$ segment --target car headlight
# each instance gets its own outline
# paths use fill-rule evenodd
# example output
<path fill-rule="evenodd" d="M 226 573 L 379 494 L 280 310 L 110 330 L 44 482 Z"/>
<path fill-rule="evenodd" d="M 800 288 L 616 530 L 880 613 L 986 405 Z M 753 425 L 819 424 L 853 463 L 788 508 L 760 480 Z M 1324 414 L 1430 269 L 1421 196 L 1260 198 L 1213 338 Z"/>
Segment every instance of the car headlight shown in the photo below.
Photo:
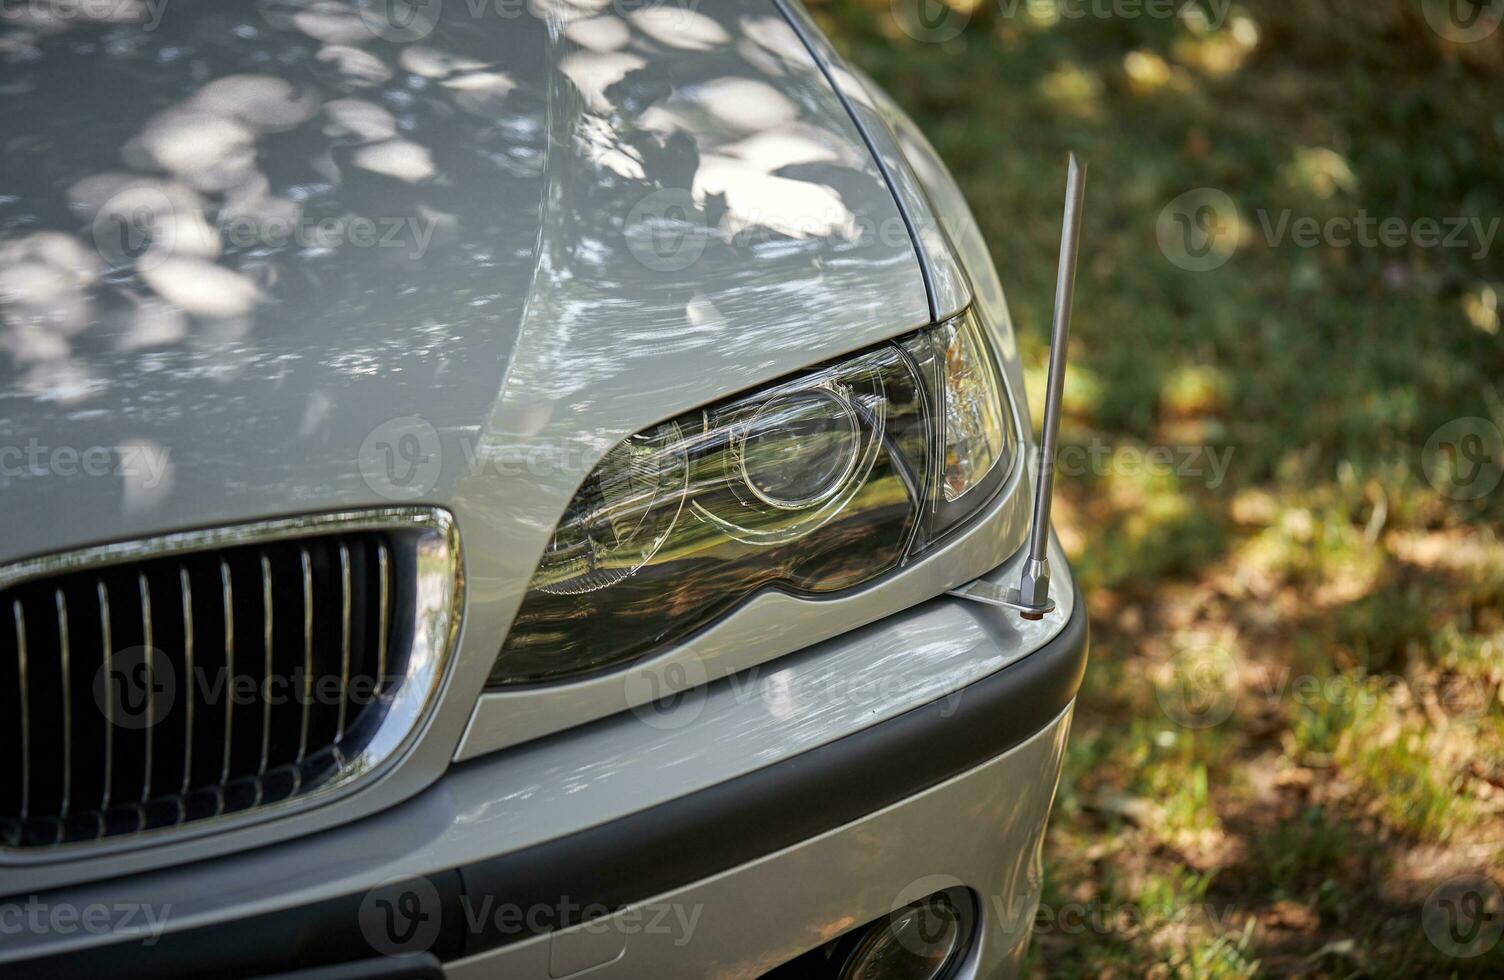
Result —
<path fill-rule="evenodd" d="M 871 582 L 920 553 L 986 505 L 1012 468 L 1018 437 L 996 362 L 973 312 L 939 325 L 667 422 L 625 440 L 609 451 L 576 492 L 540 562 L 488 681 L 491 688 L 571 677 L 635 660 L 685 638 L 765 587 L 806 595 L 828 594 Z"/>

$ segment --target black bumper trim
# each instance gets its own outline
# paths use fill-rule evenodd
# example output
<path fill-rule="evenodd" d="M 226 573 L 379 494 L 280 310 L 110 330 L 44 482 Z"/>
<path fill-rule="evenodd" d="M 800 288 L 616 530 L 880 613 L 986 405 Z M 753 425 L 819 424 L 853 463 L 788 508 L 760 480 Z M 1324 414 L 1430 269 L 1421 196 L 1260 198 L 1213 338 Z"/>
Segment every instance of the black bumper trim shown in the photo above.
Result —
<path fill-rule="evenodd" d="M 1034 652 L 953 694 L 791 758 L 617 820 L 514 853 L 427 877 L 443 926 L 427 950 L 445 961 L 493 949 L 673 890 L 811 838 L 917 794 L 1000 755 L 1046 729 L 1074 699 L 1084 674 L 1088 647 L 1087 613 L 1078 590 L 1072 615 L 1059 634 Z M 360 893 L 218 925 L 164 934 L 153 947 L 130 941 L 0 965 L 0 976 L 46 977 L 50 980 L 108 975 L 165 978 L 204 976 L 249 977 L 369 959 L 373 949 L 361 931 L 361 917 L 373 907 L 372 896 Z M 468 926 L 477 908 L 556 909 L 561 915 L 540 928 L 521 921 L 513 931 L 502 931 L 494 914 L 474 932 Z M 393 902 L 405 886 L 393 883 Z"/>

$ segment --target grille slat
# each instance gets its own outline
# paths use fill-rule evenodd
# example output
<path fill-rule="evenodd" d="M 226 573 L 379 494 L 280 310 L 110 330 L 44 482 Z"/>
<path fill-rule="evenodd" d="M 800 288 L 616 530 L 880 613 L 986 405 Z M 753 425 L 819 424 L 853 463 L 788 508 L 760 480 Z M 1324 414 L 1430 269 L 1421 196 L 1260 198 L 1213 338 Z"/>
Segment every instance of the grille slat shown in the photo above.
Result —
<path fill-rule="evenodd" d="M 302 576 L 304 660 L 303 695 L 297 762 L 301 763 L 305 759 L 308 745 L 312 705 L 313 663 L 313 579 L 311 558 L 306 547 L 300 547 L 299 553 Z"/>
<path fill-rule="evenodd" d="M 178 568 L 179 578 L 179 594 L 181 606 L 184 644 L 185 682 L 182 686 L 185 713 L 184 728 L 185 733 L 184 742 L 183 772 L 179 790 L 179 796 L 187 794 L 192 783 L 194 755 L 193 750 L 196 737 L 195 718 L 195 702 L 197 695 L 197 686 L 195 682 L 195 643 L 192 604 L 192 584 L 186 567 L 180 564 Z"/>
<path fill-rule="evenodd" d="M 341 542 L 339 549 L 341 580 L 341 666 L 338 713 L 335 740 L 335 744 L 341 743 L 345 733 L 350 671 L 351 593 L 351 575 L 349 550 L 345 543 Z"/>
<path fill-rule="evenodd" d="M 156 722 L 156 682 L 154 637 L 150 591 L 145 575 L 138 572 L 137 579 L 139 593 L 142 636 L 142 650 L 145 709 L 143 773 L 139 801 L 143 805 L 153 797 L 151 793 Z"/>
<path fill-rule="evenodd" d="M 10 607 L 12 623 L 0 639 L 0 729 L 19 739 L 18 751 L 0 754 L 0 845 L 25 849 L 84 842 L 161 829 L 285 801 L 370 771 L 372 737 L 395 715 L 405 740 L 432 691 L 445 656 L 410 657 L 418 623 L 452 622 L 451 603 L 421 605 L 420 550 L 434 549 L 455 577 L 450 590 L 428 594 L 453 597 L 460 586 L 452 528 L 398 523 L 396 527 L 345 529 L 229 541 L 105 561 L 69 560 L 25 576 L 0 568 L 0 608 Z M 404 743 L 383 738 L 383 753 Z"/>
<path fill-rule="evenodd" d="M 101 707 L 105 717 L 105 736 L 103 778 L 100 809 L 101 813 L 108 811 L 111 803 L 114 772 L 114 738 L 116 725 L 113 712 L 114 698 L 105 696 Z M 113 672 L 113 640 L 110 622 L 110 605 L 108 588 L 102 579 L 97 579 L 96 586 L 100 618 L 102 669 L 108 684 Z"/>
<path fill-rule="evenodd" d="M 389 556 L 384 542 L 377 542 L 377 555 L 379 582 L 378 661 L 375 690 L 377 694 L 381 692 L 387 680 L 388 619 L 389 599 Z"/>
<path fill-rule="evenodd" d="M 272 573 L 269 559 L 264 552 L 259 557 L 261 571 L 264 669 L 261 680 L 262 710 L 260 761 L 256 776 L 264 776 L 268 768 L 271 732 L 271 712 L 272 702 L 271 679 L 274 675 L 273 651 L 274 639 L 274 610 L 272 598 Z M 261 795 L 261 786 L 259 778 L 257 784 L 258 803 Z"/>
<path fill-rule="evenodd" d="M 222 582 L 225 665 L 224 681 L 227 686 L 235 680 L 234 611 L 233 578 L 227 561 L 221 559 L 219 563 Z M 221 788 L 229 781 L 232 761 L 233 737 L 233 726 L 235 702 L 234 697 L 224 697 L 223 702 L 224 723 L 223 738 L 223 761 L 219 784 Z"/>
<path fill-rule="evenodd" d="M 21 781 L 20 812 L 23 820 L 30 816 L 31 770 L 31 723 L 27 641 L 24 610 L 19 600 L 14 600 L 12 607 L 17 649 L 21 724 Z"/>
<path fill-rule="evenodd" d="M 61 657 L 63 732 L 62 790 L 59 818 L 66 819 L 70 810 L 72 783 L 72 753 L 73 741 L 70 638 L 68 629 L 66 600 L 61 589 L 56 589 L 54 593 Z"/>

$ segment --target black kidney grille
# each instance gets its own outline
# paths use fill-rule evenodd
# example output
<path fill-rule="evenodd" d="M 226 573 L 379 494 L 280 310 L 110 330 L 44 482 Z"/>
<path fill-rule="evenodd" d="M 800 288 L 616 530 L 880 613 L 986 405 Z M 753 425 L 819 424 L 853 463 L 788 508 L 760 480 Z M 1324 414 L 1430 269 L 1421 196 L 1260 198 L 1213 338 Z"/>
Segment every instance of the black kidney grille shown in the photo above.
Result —
<path fill-rule="evenodd" d="M 23 582 L 0 592 L 0 743 L 14 748 L 0 752 L 0 844 L 13 848 L 46 847 L 169 827 L 283 801 L 328 784 L 349 766 L 380 722 L 384 697 L 404 669 L 397 640 L 411 625 L 397 622 L 403 592 L 413 587 L 391 535 L 378 530 L 234 546 L 71 571 Z"/>

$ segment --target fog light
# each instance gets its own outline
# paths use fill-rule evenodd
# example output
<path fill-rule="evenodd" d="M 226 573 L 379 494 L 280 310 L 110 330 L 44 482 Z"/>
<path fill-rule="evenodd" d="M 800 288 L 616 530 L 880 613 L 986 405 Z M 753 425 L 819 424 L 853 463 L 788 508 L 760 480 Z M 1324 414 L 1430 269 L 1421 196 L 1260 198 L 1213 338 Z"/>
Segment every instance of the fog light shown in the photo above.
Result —
<path fill-rule="evenodd" d="M 942 892 L 902 909 L 872 925 L 847 959 L 840 974 L 840 980 L 935 980 L 943 975 L 955 957 L 962 942 L 962 928 L 958 911 L 948 896 Z"/>

